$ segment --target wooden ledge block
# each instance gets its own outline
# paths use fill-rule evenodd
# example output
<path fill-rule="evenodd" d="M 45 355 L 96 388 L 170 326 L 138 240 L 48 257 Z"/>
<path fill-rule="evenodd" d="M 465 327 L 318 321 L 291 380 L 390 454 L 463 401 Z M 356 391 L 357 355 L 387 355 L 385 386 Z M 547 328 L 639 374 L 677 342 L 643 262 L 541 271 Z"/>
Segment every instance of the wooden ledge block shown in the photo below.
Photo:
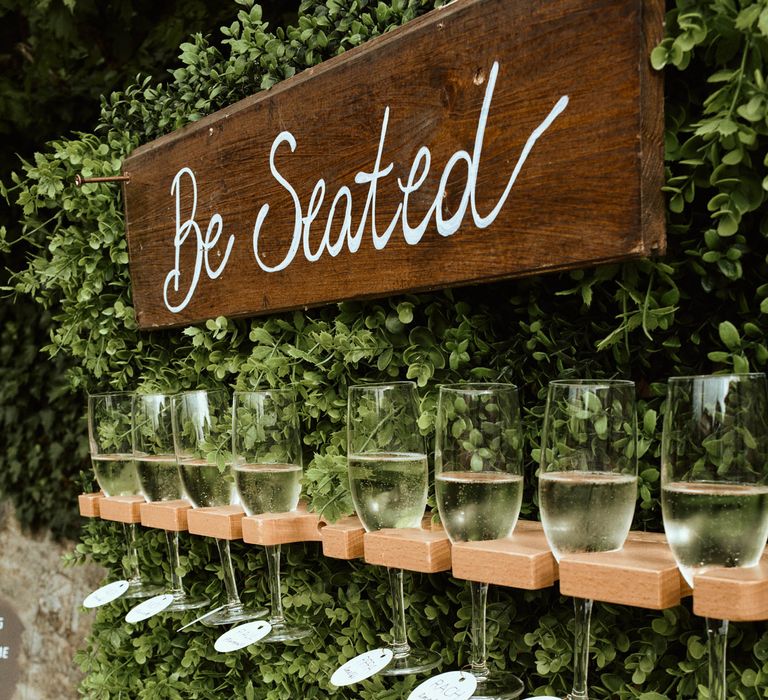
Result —
<path fill-rule="evenodd" d="M 100 515 L 99 501 L 105 496 L 101 491 L 97 493 L 81 494 L 78 497 L 79 512 L 81 516 L 93 518 L 101 516 Z"/>
<path fill-rule="evenodd" d="M 140 508 L 141 522 L 143 526 L 177 532 L 188 530 L 187 513 L 191 508 L 191 504 L 184 499 L 178 500 L 150 502 L 141 504 Z"/>
<path fill-rule="evenodd" d="M 623 549 L 616 551 L 567 555 L 560 560 L 560 591 L 562 595 L 598 600 L 604 602 L 659 610 L 678 605 L 685 590 L 683 581 L 674 558 L 666 543 L 658 541 L 655 537 L 628 538 Z"/>
<path fill-rule="evenodd" d="M 264 546 L 286 544 L 307 541 L 321 541 L 320 529 L 322 524 L 318 514 L 307 512 L 305 509 L 282 513 L 266 513 L 244 517 L 242 521 L 242 537 L 245 542 Z"/>
<path fill-rule="evenodd" d="M 366 563 L 426 573 L 436 573 L 451 569 L 451 548 L 449 539 L 444 532 L 436 532 L 419 529 L 403 528 L 405 529 L 388 529 L 364 533 L 364 555 Z"/>
<path fill-rule="evenodd" d="M 524 527 L 518 532 L 517 527 L 511 537 L 499 540 L 459 543 L 454 543 L 452 549 L 453 575 L 460 579 L 530 590 L 542 589 L 552 586 L 558 577 L 558 567 L 541 528 L 530 528 Z"/>
<path fill-rule="evenodd" d="M 753 621 L 768 620 L 768 555 L 763 557 L 757 566 L 746 568 L 715 568 L 694 578 L 693 609 L 695 614 L 705 617 L 735 621 Z"/>
<path fill-rule="evenodd" d="M 100 516 L 102 519 L 132 524 L 135 523 L 140 523 L 140 505 L 145 502 L 144 496 L 115 496 L 113 497 L 103 497 L 99 502 Z"/>
<path fill-rule="evenodd" d="M 212 537 L 218 539 L 234 540 L 242 538 L 242 520 L 244 516 L 244 511 L 240 505 L 225 506 L 190 509 L 187 513 L 187 524 L 190 534 Z"/>
<path fill-rule="evenodd" d="M 351 516 L 339 520 L 335 523 L 325 525 L 320 531 L 324 556 L 333 558 L 349 560 L 363 557 L 364 553 L 363 538 L 365 529 L 357 516 Z"/>

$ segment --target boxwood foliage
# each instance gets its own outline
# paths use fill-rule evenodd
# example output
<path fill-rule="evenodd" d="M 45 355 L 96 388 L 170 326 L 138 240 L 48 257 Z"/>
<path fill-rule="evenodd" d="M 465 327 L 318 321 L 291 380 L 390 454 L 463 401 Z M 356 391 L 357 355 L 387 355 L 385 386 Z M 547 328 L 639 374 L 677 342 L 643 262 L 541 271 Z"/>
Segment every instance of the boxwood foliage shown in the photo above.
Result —
<path fill-rule="evenodd" d="M 436 384 L 464 379 L 513 381 L 522 389 L 528 458 L 525 515 L 536 517 L 534 483 L 544 392 L 548 379 L 571 376 L 623 376 L 637 381 L 640 419 L 640 487 L 635 527 L 660 530 L 658 457 L 665 381 L 668 375 L 765 369 L 768 352 L 764 340 L 768 302 L 766 163 L 768 97 L 763 70 L 768 53 L 768 2 L 743 0 L 678 0 L 669 6 L 665 39 L 649 58 L 658 69 L 667 66 L 667 131 L 668 253 L 662 258 L 455 290 L 333 305 L 313 310 L 245 320 L 218 318 L 180 330 L 138 332 L 133 318 L 120 194 L 108 186 L 72 187 L 73 175 L 115 174 L 130 149 L 398 26 L 433 7 L 433 0 L 303 0 L 295 26 L 270 28 L 250 0 L 244 0 L 218 48 L 199 35 L 181 46 L 180 63 L 165 84 L 146 79 L 104 99 L 96 132 L 53 142 L 15 177 L 14 197 L 24 211 L 23 231 L 38 248 L 14 283 L 52 314 L 51 353 L 64 352 L 76 360 L 68 378 L 77 389 L 152 387 L 174 390 L 222 384 L 235 388 L 295 384 L 300 394 L 307 462 L 305 491 L 312 508 L 331 520 L 351 511 L 343 450 L 346 389 L 351 383 L 370 378 L 412 378 L 421 393 L 421 431 L 432 440 Z M 357 698 L 389 700 L 405 698 L 414 681 L 368 680 L 352 690 L 332 689 L 328 678 L 336 665 L 387 637 L 386 581 L 377 567 L 324 559 L 315 544 L 285 547 L 284 590 L 288 614 L 312 622 L 317 634 L 301 644 L 285 647 L 253 646 L 242 652 L 223 656 L 213 650 L 214 631 L 197 626 L 175 631 L 193 615 L 157 617 L 133 627 L 122 622 L 126 604 L 117 603 L 97 611 L 91 637 L 77 659 L 87 673 L 80 692 L 91 698 Z M 705 695 L 706 665 L 703 624 L 687 604 L 660 612 L 608 605 L 596 605 L 592 641 L 592 692 L 595 697 L 656 699 Z M 568 688 L 572 658 L 572 610 L 554 589 L 535 592 L 494 589 L 489 609 L 490 652 L 493 665 L 518 671 L 531 691 L 560 695 Z M 446 669 L 467 663 L 468 596 L 464 585 L 445 575 L 411 575 L 408 596 L 411 642 L 442 650 Z M 763 698 L 768 676 L 768 636 L 763 625 L 732 625 L 727 672 L 730 697 Z M 191 590 L 219 596 L 222 584 L 216 551 L 204 538 L 185 539 L 183 564 Z M 96 560 L 118 575 L 123 545 L 119 531 L 105 522 L 88 522 L 71 561 Z M 247 604 L 266 604 L 264 557 L 259 548 L 235 544 L 234 556 Z M 146 531 L 141 541 L 142 564 L 149 574 L 159 578 L 168 562 L 158 534 Z"/>

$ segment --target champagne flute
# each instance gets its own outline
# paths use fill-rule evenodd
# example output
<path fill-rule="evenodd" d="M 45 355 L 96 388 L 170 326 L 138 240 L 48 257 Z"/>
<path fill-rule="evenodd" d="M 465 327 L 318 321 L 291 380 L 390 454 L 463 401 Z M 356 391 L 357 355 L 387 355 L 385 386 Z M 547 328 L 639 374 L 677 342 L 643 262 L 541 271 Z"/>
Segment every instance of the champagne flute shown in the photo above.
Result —
<path fill-rule="evenodd" d="M 539 502 L 544 533 L 556 559 L 571 553 L 610 551 L 622 548 L 631 526 L 637 493 L 636 420 L 633 382 L 622 380 L 557 380 L 549 383 L 542 437 L 539 482 Z M 593 601 L 575 598 L 574 680 L 569 700 L 586 700 L 590 620 Z"/>
<path fill-rule="evenodd" d="M 140 495 L 140 488 L 136 470 L 133 445 L 133 412 L 134 394 L 130 392 L 108 392 L 88 395 L 88 429 L 91 460 L 97 483 L 106 496 L 131 496 Z M 161 592 L 161 587 L 142 582 L 136 543 L 137 528 L 135 523 L 127 524 L 123 523 L 127 546 L 128 588 L 122 597 L 133 599 L 149 598 Z"/>
<path fill-rule="evenodd" d="M 172 396 L 172 415 L 174 446 L 184 492 L 194 508 L 233 505 L 237 503 L 232 472 L 232 455 L 231 451 L 232 423 L 231 400 L 227 389 L 190 391 Z M 268 613 L 263 609 L 252 610 L 244 607 L 240 599 L 231 558 L 230 541 L 216 539 L 221 561 L 227 603 L 202 618 L 201 622 L 209 626 L 233 624 L 263 617 Z"/>
<path fill-rule="evenodd" d="M 768 536 L 768 467 L 765 462 L 768 451 L 768 388 L 765 374 L 674 377 L 669 379 L 662 443 L 662 513 L 668 541 L 682 574 L 691 587 L 695 585 L 695 576 L 711 567 L 748 567 L 758 564 Z M 726 648 L 728 621 L 706 618 L 709 659 L 709 699 L 726 700 Z"/>
<path fill-rule="evenodd" d="M 512 534 L 520 512 L 523 490 L 522 439 L 517 388 L 510 384 L 464 384 L 440 386 L 436 420 L 435 471 L 436 498 L 442 523 L 452 543 L 502 539 Z M 510 700 L 523 694 L 524 685 L 518 677 L 508 672 L 491 671 L 487 664 L 486 641 L 486 604 L 488 583 L 469 582 L 472 604 L 470 670 L 478 682 L 473 698 L 477 700 Z"/>
<path fill-rule="evenodd" d="M 417 425 L 418 413 L 415 383 L 407 382 L 350 386 L 348 396 L 347 431 L 350 490 L 356 511 L 367 532 L 387 528 L 419 528 L 424 514 L 427 500 L 428 470 L 425 443 Z M 441 661 L 440 655 L 432 650 L 414 650 L 408 645 L 406 628 L 402 569 L 388 568 L 392 600 L 393 627 L 391 648 L 394 658 L 380 674 L 396 676 L 424 672 L 436 667 Z"/>
<path fill-rule="evenodd" d="M 235 485 L 241 502 L 248 516 L 263 513 L 282 513 L 296 510 L 301 492 L 302 454 L 298 415 L 293 389 L 270 389 L 268 390 L 235 392 L 233 420 L 233 450 Z M 282 608 L 280 569 L 281 545 L 266 545 L 271 603 L 270 632 L 262 641 L 269 642 L 286 642 L 304 638 L 314 633 L 311 627 L 286 622 Z"/>
<path fill-rule="evenodd" d="M 141 491 L 148 502 L 176 500 L 182 498 L 182 486 L 174 449 L 172 427 L 170 395 L 160 393 L 136 394 L 134 405 L 134 440 L 136 471 Z M 197 609 L 210 604 L 206 596 L 189 596 L 184 592 L 179 560 L 179 532 L 166 530 L 165 535 L 169 554 L 172 602 L 165 610 L 170 612 Z"/>

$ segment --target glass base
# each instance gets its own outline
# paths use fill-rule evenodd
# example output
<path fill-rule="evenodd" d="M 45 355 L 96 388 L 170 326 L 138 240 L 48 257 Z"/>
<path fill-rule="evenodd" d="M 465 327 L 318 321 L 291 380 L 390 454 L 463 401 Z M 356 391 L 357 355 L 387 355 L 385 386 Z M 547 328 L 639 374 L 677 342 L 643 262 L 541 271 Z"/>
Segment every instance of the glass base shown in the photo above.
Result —
<path fill-rule="evenodd" d="M 429 650 L 412 650 L 406 654 L 394 657 L 387 667 L 380 671 L 378 675 L 389 676 L 398 676 L 422 673 L 433 669 L 442 663 L 442 658 L 439 653 Z"/>
<path fill-rule="evenodd" d="M 173 592 L 173 601 L 165 610 L 169 612 L 177 612 L 198 609 L 210 605 L 210 600 L 204 596 L 194 596 L 188 595 L 183 592 Z"/>
<path fill-rule="evenodd" d="M 200 619 L 201 624 L 212 627 L 223 625 L 232 625 L 252 620 L 260 619 L 266 617 L 269 612 L 265 609 L 255 609 L 246 608 L 241 604 L 232 604 L 224 606 L 215 612 Z"/>
<path fill-rule="evenodd" d="M 150 598 L 164 593 L 165 592 L 163 587 L 150 583 L 141 581 L 140 579 L 133 579 L 128 581 L 129 585 L 128 588 L 122 596 L 125 599 L 141 599 Z"/>
<path fill-rule="evenodd" d="M 296 641 L 311 636 L 314 632 L 313 628 L 301 625 L 297 625 L 282 623 L 272 623 L 272 629 L 268 635 L 260 641 L 267 643 L 287 642 Z"/>
<path fill-rule="evenodd" d="M 485 679 L 478 679 L 478 684 L 474 694 L 471 696 L 472 700 L 513 700 L 522 696 L 524 691 L 524 684 L 518 677 L 511 673 L 505 672 L 493 672 Z"/>

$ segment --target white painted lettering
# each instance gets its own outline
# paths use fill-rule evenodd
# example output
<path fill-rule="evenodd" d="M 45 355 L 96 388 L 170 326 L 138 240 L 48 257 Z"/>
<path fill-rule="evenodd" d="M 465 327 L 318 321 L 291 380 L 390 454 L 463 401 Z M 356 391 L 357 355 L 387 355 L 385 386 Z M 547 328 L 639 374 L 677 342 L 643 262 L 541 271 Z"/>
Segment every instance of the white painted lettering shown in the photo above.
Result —
<path fill-rule="evenodd" d="M 497 60 L 492 67 L 489 77 L 476 135 L 469 182 L 471 205 L 474 223 L 479 228 L 486 228 L 494 222 L 505 203 L 529 154 L 536 142 L 566 108 L 569 101 L 568 96 L 562 96 L 557 102 L 548 115 L 531 134 L 525 144 L 505 189 L 493 210 L 486 216 L 481 216 L 477 210 L 475 189 L 480 162 L 485 130 L 491 102 L 499 70 L 499 64 Z"/>
<path fill-rule="evenodd" d="M 477 186 L 486 129 L 499 72 L 499 62 L 494 62 L 490 71 L 478 120 L 472 152 L 461 149 L 452 154 L 443 168 L 434 199 L 422 219 L 414 224 L 409 219 L 410 197 L 425 184 L 431 170 L 432 153 L 426 145 L 419 146 L 413 159 L 407 178 L 396 180 L 403 197 L 386 229 L 379 231 L 376 216 L 377 185 L 393 171 L 395 165 L 384 154 L 391 107 L 384 110 L 376 155 L 371 169 L 358 171 L 353 178 L 356 185 L 369 185 L 357 227 L 353 227 L 353 194 L 347 185 L 339 186 L 331 201 L 322 236 L 313 251 L 312 227 L 320 215 L 326 196 L 327 183 L 323 177 L 317 180 L 304 210 L 299 193 L 276 166 L 277 151 L 284 142 L 294 154 L 298 141 L 290 131 L 281 131 L 272 142 L 269 157 L 270 173 L 289 195 L 293 204 L 293 234 L 282 260 L 273 265 L 264 260 L 263 228 L 271 210 L 268 201 L 259 209 L 252 231 L 253 254 L 260 269 L 268 273 L 283 271 L 293 262 L 300 247 L 307 262 L 316 262 L 326 254 L 336 258 L 345 246 L 352 255 L 359 250 L 364 236 L 369 232 L 375 250 L 385 249 L 396 230 L 400 229 L 407 245 L 418 245 L 433 220 L 438 234 L 445 238 L 459 232 L 470 208 L 474 226 L 481 229 L 490 227 L 500 214 L 535 144 L 569 105 L 568 95 L 560 97 L 544 119 L 529 135 L 496 203 L 486 215 L 479 212 Z M 207 276 L 213 280 L 221 276 L 233 250 L 235 236 L 230 234 L 224 253 L 217 252 L 219 262 L 212 266 L 210 253 L 218 244 L 224 229 L 224 219 L 217 213 L 212 214 L 204 236 L 197 221 L 197 183 L 192 169 L 185 167 L 178 171 L 171 186 L 171 193 L 175 198 L 176 223 L 174 239 L 174 266 L 164 279 L 163 293 L 166 306 L 173 314 L 183 310 L 193 298 L 204 266 Z M 445 204 L 450 179 L 460 165 L 466 168 L 466 184 L 454 211 L 449 211 Z M 180 252 L 192 233 L 196 247 L 193 269 L 182 276 Z M 192 186 L 191 210 L 183 216 L 181 201 L 182 181 L 186 177 Z M 331 242 L 332 232 L 337 227 L 335 242 Z"/>
<path fill-rule="evenodd" d="M 409 245 L 417 245 L 425 233 L 436 206 L 437 198 L 423 219 L 415 228 L 409 224 L 407 211 L 409 195 L 421 187 L 429 172 L 431 161 L 431 152 L 427 146 L 422 146 L 418 151 L 415 157 L 405 186 L 399 178 L 398 185 L 403 193 L 402 216 L 402 226 L 404 238 Z M 417 174 L 421 166 L 421 173 Z"/>
<path fill-rule="evenodd" d="M 163 287 L 163 294 L 166 307 L 173 313 L 177 313 L 185 308 L 191 300 L 198 285 L 203 264 L 210 279 L 216 279 L 221 275 L 227 263 L 235 241 L 234 235 L 230 235 L 223 258 L 216 269 L 211 268 L 209 253 L 217 244 L 223 230 L 223 219 L 217 212 L 212 215 L 204 237 L 195 218 L 197 209 L 197 181 L 191 168 L 184 167 L 178 171 L 171 184 L 171 193 L 175 198 L 175 233 L 174 237 L 175 261 L 174 267 L 166 276 Z M 169 288 L 172 284 L 174 293 L 178 293 L 182 273 L 180 261 L 181 249 L 192 231 L 194 233 L 196 248 L 194 270 L 186 294 L 180 303 L 174 305 L 169 298 Z M 188 218 L 182 221 L 181 206 L 181 181 L 183 176 L 187 176 L 191 180 L 192 190 L 192 202 L 191 211 Z"/>
<path fill-rule="evenodd" d="M 10 656 L 10 647 L 8 646 L 0 646 L 0 659 L 7 660 Z"/>
<path fill-rule="evenodd" d="M 294 152 L 297 144 L 294 136 L 289 131 L 282 131 L 274 140 L 270 152 L 270 170 L 273 176 L 290 194 L 294 204 L 294 231 L 290 247 L 282 262 L 274 266 L 269 266 L 261 259 L 258 249 L 258 242 L 262 225 L 267 216 L 269 209 L 269 204 L 263 205 L 255 223 L 253 233 L 253 251 L 260 268 L 266 272 L 275 272 L 286 268 L 293 260 L 301 242 L 302 226 L 302 209 L 298 195 L 294 189 L 275 167 L 275 156 L 277 149 L 283 142 L 287 142 L 292 152 Z"/>

